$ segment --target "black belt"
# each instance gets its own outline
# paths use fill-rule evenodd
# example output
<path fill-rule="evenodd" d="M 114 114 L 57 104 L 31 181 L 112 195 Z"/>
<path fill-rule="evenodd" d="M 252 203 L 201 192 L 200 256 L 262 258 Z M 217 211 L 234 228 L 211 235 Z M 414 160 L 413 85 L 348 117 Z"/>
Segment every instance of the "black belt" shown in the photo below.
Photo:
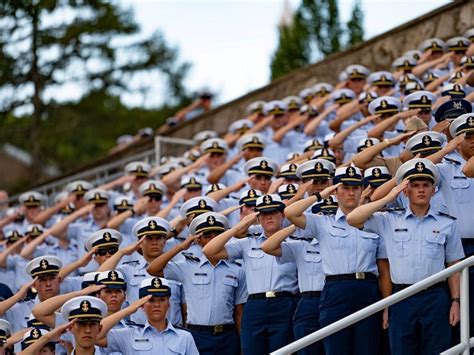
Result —
<path fill-rule="evenodd" d="M 190 330 L 195 331 L 210 332 L 214 334 L 217 334 L 225 332 L 230 332 L 234 330 L 235 330 L 235 324 L 210 325 L 198 325 L 188 324 L 187 327 Z"/>
<path fill-rule="evenodd" d="M 321 291 L 305 291 L 300 294 L 302 298 L 307 298 L 320 297 L 321 295 Z"/>
<path fill-rule="evenodd" d="M 327 275 L 325 279 L 327 281 L 325 282 L 337 281 L 358 280 L 373 280 L 377 279 L 377 277 L 374 273 L 356 272 L 358 273 L 349 274 L 331 275 Z"/>
<path fill-rule="evenodd" d="M 411 286 L 413 285 L 411 284 L 393 284 L 392 290 L 394 294 L 395 293 L 398 292 Z M 444 282 L 439 282 L 429 287 L 422 291 L 440 288 L 445 288 L 445 286 Z"/>
<path fill-rule="evenodd" d="M 248 297 L 249 300 L 255 300 L 272 298 L 291 297 L 296 296 L 292 293 L 287 291 L 274 292 L 276 291 L 268 291 L 266 292 L 251 294 Z"/>
<path fill-rule="evenodd" d="M 474 245 L 474 238 L 461 238 L 462 245 L 463 244 L 470 245 Z"/>

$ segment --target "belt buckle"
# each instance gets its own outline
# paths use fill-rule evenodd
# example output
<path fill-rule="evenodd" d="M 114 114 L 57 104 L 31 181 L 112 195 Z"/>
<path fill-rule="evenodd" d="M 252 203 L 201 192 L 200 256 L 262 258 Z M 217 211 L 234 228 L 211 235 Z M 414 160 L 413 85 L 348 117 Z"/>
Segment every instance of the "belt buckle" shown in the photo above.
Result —
<path fill-rule="evenodd" d="M 223 325 L 217 325 L 215 326 L 214 327 L 214 334 L 221 333 L 225 330 L 224 329 Z"/>
<path fill-rule="evenodd" d="M 365 279 L 365 273 L 363 272 L 356 272 L 355 274 L 355 278 L 358 280 Z"/>
<path fill-rule="evenodd" d="M 276 295 L 275 291 L 269 291 L 265 292 L 265 297 L 268 298 L 275 298 L 276 296 Z"/>

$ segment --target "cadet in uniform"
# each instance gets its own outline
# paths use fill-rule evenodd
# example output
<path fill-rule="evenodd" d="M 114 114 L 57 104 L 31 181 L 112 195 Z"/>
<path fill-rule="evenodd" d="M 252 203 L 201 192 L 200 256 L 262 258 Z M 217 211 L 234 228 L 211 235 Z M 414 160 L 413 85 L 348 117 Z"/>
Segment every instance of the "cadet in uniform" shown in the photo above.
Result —
<path fill-rule="evenodd" d="M 171 290 L 167 280 L 162 278 L 146 278 L 140 283 L 139 293 L 140 299 L 120 312 L 106 318 L 101 323 L 103 327 L 96 343 L 100 346 L 107 347 L 108 351 L 113 351 L 120 352 L 125 355 L 131 355 L 160 354 L 167 355 L 176 354 L 197 355 L 199 354 L 191 334 L 187 331 L 176 328 L 167 320 L 166 315 L 169 308 L 169 299 L 171 294 Z M 117 329 L 111 329 L 122 318 L 130 315 L 141 307 L 146 315 L 146 321 L 144 325 L 140 327 Z"/>
<path fill-rule="evenodd" d="M 223 353 L 240 354 L 240 348 L 238 335 L 243 306 L 247 297 L 247 292 L 244 273 L 241 267 L 225 260 L 209 260 L 203 255 L 199 257 L 186 255 L 184 260 L 171 261 L 179 252 L 186 249 L 193 241 L 203 247 L 217 235 L 228 229 L 228 221 L 226 217 L 216 212 L 209 212 L 200 215 L 191 221 L 190 230 L 190 236 L 184 242 L 165 253 L 153 261 L 148 268 L 149 273 L 156 276 L 164 273 L 165 278 L 175 280 L 183 284 L 187 309 L 187 328 L 190 329 L 200 354 L 219 354 Z"/>
<path fill-rule="evenodd" d="M 277 263 L 291 262 L 296 263 L 298 274 L 298 284 L 301 297 L 296 308 L 294 318 L 294 335 L 297 340 L 320 329 L 319 316 L 319 308 L 321 292 L 323 288 L 325 277 L 321 265 L 321 259 L 319 243 L 316 238 L 297 238 L 290 236 L 296 229 L 294 225 L 291 225 L 274 234 L 263 243 L 262 250 L 266 253 L 277 257 Z M 324 354 L 324 349 L 321 341 L 311 345 L 298 351 L 299 355 L 308 355 L 312 354 L 317 355 Z"/>
<path fill-rule="evenodd" d="M 444 269 L 446 263 L 449 267 L 464 257 L 458 229 L 454 218 L 436 209 L 430 202 L 433 195 L 435 186 L 439 180 L 439 171 L 430 160 L 420 158 L 408 161 L 399 168 L 396 175 L 398 186 L 385 197 L 379 200 L 360 207 L 351 212 L 348 217 L 348 223 L 356 227 L 362 227 L 366 230 L 384 236 L 390 267 L 391 279 L 393 283 L 393 292 L 397 292 L 430 276 Z M 419 293 L 390 307 L 389 331 L 392 354 L 414 355 L 420 353 L 437 354 L 450 347 L 450 325 L 454 326 L 459 320 L 459 273 L 451 276 L 448 281 L 451 295 L 451 302 L 445 290 L 443 281 Z M 407 210 L 375 213 L 397 197 L 403 191 L 410 203 Z"/>
<path fill-rule="evenodd" d="M 81 296 L 73 298 L 65 303 L 61 309 L 61 313 L 64 319 L 68 321 L 76 320 L 71 327 L 71 332 L 74 338 L 75 348 L 72 353 L 72 355 L 83 355 L 97 353 L 99 349 L 95 345 L 98 336 L 101 329 L 100 321 L 107 315 L 107 306 L 103 301 L 98 298 L 90 296 Z"/>
<path fill-rule="evenodd" d="M 285 209 L 285 216 L 296 226 L 304 230 L 304 235 L 318 239 L 322 258 L 322 265 L 325 275 L 325 284 L 320 301 L 320 320 L 321 326 L 326 326 L 355 312 L 379 300 L 380 298 L 378 277 L 380 274 L 380 287 L 384 297 L 389 294 L 388 264 L 386 260 L 385 248 L 379 235 L 358 230 L 347 224 L 346 215 L 358 206 L 362 190 L 362 176 L 358 167 L 337 168 L 333 180 L 336 185 L 327 188 L 323 191 L 291 205 Z M 358 323 L 324 339 L 324 346 L 327 354 L 377 354 L 381 327 L 381 316 L 376 314 Z M 336 215 L 303 213 L 316 201 L 326 199 L 335 191 L 339 206 Z"/>
<path fill-rule="evenodd" d="M 234 227 L 211 240 L 202 251 L 210 260 L 225 259 L 231 261 L 242 259 L 246 277 L 249 296 L 243 312 L 241 338 L 243 354 L 267 354 L 293 341 L 293 324 L 292 320 L 296 304 L 297 284 L 297 277 L 296 264 L 291 262 L 282 264 L 277 263 L 276 258 L 263 252 L 261 246 L 266 239 L 282 228 L 284 216 L 283 211 L 285 205 L 277 194 L 259 196 L 256 202 L 256 210 L 260 213 L 258 219 L 263 229 L 263 233 L 242 239 L 230 240 L 233 236 L 238 235 L 247 230 L 257 219 L 257 214 L 253 213 L 246 216 Z"/>

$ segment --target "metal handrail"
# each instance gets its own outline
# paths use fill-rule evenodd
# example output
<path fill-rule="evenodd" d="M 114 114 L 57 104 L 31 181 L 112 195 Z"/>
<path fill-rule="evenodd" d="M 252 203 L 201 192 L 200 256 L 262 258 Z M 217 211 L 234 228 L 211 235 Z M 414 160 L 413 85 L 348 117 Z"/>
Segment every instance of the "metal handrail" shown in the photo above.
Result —
<path fill-rule="evenodd" d="M 461 300 L 460 304 L 461 324 L 461 347 L 464 354 L 468 355 L 470 346 L 469 323 L 469 267 L 474 265 L 474 256 L 472 256 L 443 270 L 413 285 L 379 301 L 356 312 L 325 327 L 315 332 L 293 342 L 271 353 L 275 355 L 290 354 L 325 338 L 347 327 L 413 295 L 439 282 L 443 281 L 448 277 L 458 272 L 462 271 L 461 278 Z M 451 351 L 452 348 L 447 350 Z"/>

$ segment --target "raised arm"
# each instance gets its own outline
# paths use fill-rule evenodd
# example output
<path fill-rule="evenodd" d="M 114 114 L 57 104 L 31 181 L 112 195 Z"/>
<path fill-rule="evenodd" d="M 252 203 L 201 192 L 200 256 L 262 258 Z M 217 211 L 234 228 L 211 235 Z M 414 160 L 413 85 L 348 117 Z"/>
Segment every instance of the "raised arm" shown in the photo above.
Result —
<path fill-rule="evenodd" d="M 397 145 L 406 139 L 414 134 L 414 132 L 407 132 L 390 139 L 385 139 L 381 142 L 372 146 L 366 148 L 352 157 L 352 162 L 358 167 L 362 169 L 367 169 L 374 158 L 380 154 L 383 150 L 391 146 Z"/>
<path fill-rule="evenodd" d="M 30 282 L 25 284 L 20 287 L 19 291 L 9 298 L 5 300 L 0 302 L 0 316 L 2 316 L 12 307 L 17 303 L 24 299 L 27 295 L 28 291 L 33 285 L 36 280 L 37 279 L 34 279 Z"/>
<path fill-rule="evenodd" d="M 181 243 L 177 245 L 170 250 L 162 254 L 158 257 L 148 266 L 147 271 L 150 274 L 154 276 L 161 276 L 164 269 L 168 263 L 170 261 L 178 254 L 183 251 L 188 249 L 193 243 L 196 239 L 200 237 L 200 235 L 194 235 L 188 237 Z"/>
<path fill-rule="evenodd" d="M 329 128 L 335 132 L 339 132 L 341 127 L 342 123 L 361 110 L 364 105 L 363 103 L 359 103 L 358 100 L 354 100 L 339 108 L 336 112 L 336 118 L 329 123 Z"/>
<path fill-rule="evenodd" d="M 474 176 L 474 156 L 467 161 L 463 169 L 463 173 L 468 177 L 473 178 Z"/>
<path fill-rule="evenodd" d="M 440 163 L 445 156 L 450 153 L 456 150 L 462 142 L 464 139 L 464 135 L 461 134 L 450 141 L 449 141 L 447 145 L 437 152 L 427 157 L 427 159 L 436 164 Z"/>
<path fill-rule="evenodd" d="M 101 289 L 105 287 L 105 285 L 91 285 L 81 290 L 55 296 L 41 302 L 34 306 L 32 313 L 36 319 L 50 327 L 53 328 L 56 326 L 55 321 L 55 312 L 65 303 L 74 297 L 85 296 L 98 292 Z"/>
<path fill-rule="evenodd" d="M 313 136 L 315 133 L 317 129 L 323 120 L 327 118 L 327 116 L 339 107 L 338 104 L 333 104 L 327 108 L 320 114 L 317 116 L 312 120 L 308 122 L 304 130 L 304 133 L 309 136 Z"/>
<path fill-rule="evenodd" d="M 401 119 L 415 115 L 419 112 L 419 109 L 410 109 L 412 110 L 403 111 L 396 114 L 389 118 L 383 120 L 379 123 L 371 130 L 368 132 L 368 136 L 373 138 L 377 138 L 381 139 L 386 131 L 393 125 L 397 123 Z"/>
<path fill-rule="evenodd" d="M 42 211 L 33 219 L 33 223 L 44 225 L 45 222 L 51 218 L 54 214 L 58 213 L 61 209 L 65 207 L 75 199 L 76 198 L 72 195 L 59 202 L 53 206 Z"/>
<path fill-rule="evenodd" d="M 169 214 L 179 201 L 182 199 L 186 192 L 186 188 L 182 188 L 175 193 L 174 194 L 171 200 L 166 207 L 160 210 L 156 215 L 158 217 L 166 219 L 167 218 Z"/>
<path fill-rule="evenodd" d="M 209 172 L 207 179 L 208 182 L 212 184 L 214 183 L 218 183 L 220 179 L 224 176 L 227 171 L 240 161 L 243 155 L 243 153 L 241 152 L 237 154 L 231 159 L 226 160 L 223 164 L 217 167 L 213 170 Z"/>
<path fill-rule="evenodd" d="M 53 235 L 59 239 L 66 239 L 67 237 L 66 231 L 68 226 L 73 222 L 79 218 L 91 212 L 94 207 L 95 206 L 91 204 L 89 204 L 67 216 L 58 222 L 49 229 L 51 235 Z"/>
<path fill-rule="evenodd" d="M 304 229 L 306 226 L 306 218 L 304 213 L 310 206 L 318 201 L 318 197 L 314 195 L 301 200 L 294 203 L 286 207 L 284 211 L 285 216 L 289 219 L 292 224 L 299 228 Z M 323 190 L 319 195 L 321 199 L 325 199 L 329 197 L 342 183 L 339 183 L 328 187 Z"/>
<path fill-rule="evenodd" d="M 103 347 L 107 347 L 107 335 L 110 330 L 123 319 L 133 314 L 147 302 L 151 299 L 152 295 L 148 295 L 142 298 L 141 298 L 134 302 L 129 306 L 121 310 L 110 315 L 102 320 L 101 323 L 102 328 L 97 338 L 96 345 Z"/>
<path fill-rule="evenodd" d="M 217 202 L 229 195 L 230 193 L 238 191 L 243 188 L 244 185 L 248 182 L 250 178 L 245 178 L 230 186 L 228 186 L 223 189 L 209 193 L 207 196 Z"/>
<path fill-rule="evenodd" d="M 380 116 L 376 115 L 372 115 L 367 117 L 366 117 L 358 122 L 338 133 L 332 138 L 330 139 L 329 143 L 329 147 L 333 148 L 338 146 L 342 144 L 352 132 L 374 120 Z"/>
<path fill-rule="evenodd" d="M 120 249 L 113 255 L 109 258 L 99 267 L 98 272 L 102 272 L 116 269 L 117 266 L 122 258 L 126 255 L 130 255 L 137 251 L 139 247 L 143 242 L 146 238 L 141 238 L 136 242 L 126 247 Z"/>
<path fill-rule="evenodd" d="M 294 128 L 305 123 L 308 119 L 309 116 L 306 114 L 301 114 L 303 115 L 298 114 L 298 116 L 291 120 L 284 126 L 277 130 L 274 134 L 272 138 L 274 142 L 280 143 L 281 141 L 285 136 L 288 132 L 294 130 Z"/>
<path fill-rule="evenodd" d="M 360 206 L 355 209 L 346 216 L 347 223 L 357 228 L 363 228 L 364 224 L 373 214 L 381 209 L 388 203 L 395 200 L 400 193 L 406 188 L 409 182 L 410 181 L 406 180 L 399 185 L 392 189 L 391 192 L 384 197 L 379 200 L 366 204 Z"/>
<path fill-rule="evenodd" d="M 61 268 L 58 275 L 61 281 L 62 281 L 70 274 L 79 268 L 87 266 L 90 261 L 91 261 L 94 254 L 97 248 L 93 248 L 93 249 L 86 253 L 79 259 Z"/>
<path fill-rule="evenodd" d="M 280 257 L 282 254 L 281 247 L 281 243 L 290 235 L 295 232 L 296 228 L 293 224 L 275 233 L 263 243 L 261 247 L 264 252 L 270 255 Z"/>
<path fill-rule="evenodd" d="M 72 327 L 76 320 L 74 320 L 53 329 L 41 337 L 17 355 L 35 355 L 40 354 L 43 347 L 50 342 L 58 341 L 58 339 Z"/>
<path fill-rule="evenodd" d="M 228 255 L 226 250 L 225 245 L 232 237 L 240 235 L 243 230 L 247 231 L 248 229 L 257 219 L 258 212 L 254 212 L 244 217 L 241 221 L 231 228 L 215 237 L 211 240 L 208 243 L 202 250 L 204 255 L 210 260 L 215 260 L 228 259 Z"/>
<path fill-rule="evenodd" d="M 412 69 L 412 73 L 416 76 L 418 77 L 422 77 L 425 72 L 430 69 L 441 63 L 445 60 L 447 56 L 450 56 L 450 53 L 447 53 L 442 56 L 436 59 L 435 59 L 428 61 L 416 66 Z"/>
<path fill-rule="evenodd" d="M 41 234 L 41 235 L 35 238 L 23 247 L 21 251 L 20 256 L 28 260 L 32 258 L 36 248 L 44 242 L 50 234 L 49 229 L 45 231 Z"/>
<path fill-rule="evenodd" d="M 27 237 L 25 236 L 15 242 L 7 248 L 1 253 L 0 254 L 0 268 L 7 268 L 7 259 L 10 254 L 20 245 L 26 242 Z"/>

